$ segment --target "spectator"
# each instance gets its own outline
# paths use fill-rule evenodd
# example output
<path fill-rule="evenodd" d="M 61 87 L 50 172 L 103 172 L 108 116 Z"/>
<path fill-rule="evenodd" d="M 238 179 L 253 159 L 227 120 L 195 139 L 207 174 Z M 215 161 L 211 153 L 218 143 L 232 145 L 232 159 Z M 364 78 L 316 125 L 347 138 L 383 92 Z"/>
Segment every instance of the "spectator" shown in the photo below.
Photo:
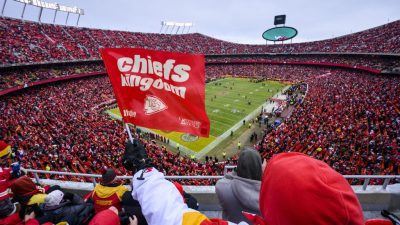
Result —
<path fill-rule="evenodd" d="M 4 141 L 0 140 L 0 219 L 6 218 L 17 211 L 17 207 L 11 202 L 10 196 L 8 192 L 9 192 L 10 183 L 12 179 L 12 169 L 7 167 L 6 168 L 7 163 L 6 159 L 11 153 L 11 146 L 5 143 Z"/>
<path fill-rule="evenodd" d="M 149 166 L 146 152 L 143 146 L 139 143 L 134 145 L 129 142 L 127 142 L 123 160 L 124 160 L 124 167 L 129 170 L 136 172 L 133 178 L 132 195 L 133 199 L 137 199 L 142 207 L 142 212 L 149 225 L 162 224 L 166 225 L 187 224 L 199 224 L 203 221 L 208 219 L 202 214 L 188 207 L 179 191 L 174 184 L 164 179 L 164 175 Z"/>
<path fill-rule="evenodd" d="M 98 213 L 113 206 L 117 208 L 120 212 L 122 208 L 121 205 L 121 201 L 124 194 L 128 189 L 123 185 L 121 180 L 117 179 L 115 171 L 111 168 L 110 168 L 105 170 L 105 171 L 102 175 L 102 179 L 101 183 L 96 185 L 94 189 L 92 194 L 92 198 L 94 203 L 95 212 Z"/>
<path fill-rule="evenodd" d="M 26 176 L 22 176 L 15 180 L 11 186 L 11 190 L 13 194 L 13 200 L 19 203 L 21 206 L 19 213 L 19 218 L 22 219 L 28 215 L 28 217 L 34 219 L 34 221 L 41 224 L 47 221 L 42 220 L 43 213 L 39 206 L 40 204 L 44 203 L 47 195 L 46 190 L 49 192 L 59 189 L 59 186 L 55 185 L 56 186 L 42 188 L 42 187 L 36 185 L 30 178 Z M 30 214 L 34 211 L 33 215 Z"/>
<path fill-rule="evenodd" d="M 138 201 L 133 199 L 132 196 L 132 191 L 128 191 L 124 193 L 121 203 L 122 205 L 122 214 L 121 212 L 119 213 L 120 219 L 122 225 L 126 225 L 130 223 L 130 219 L 129 218 L 133 215 L 136 217 L 138 225 L 147 225 L 147 222 L 143 216 L 141 207 Z"/>
<path fill-rule="evenodd" d="M 230 174 L 226 174 L 224 178 L 217 181 L 215 188 L 220 204 L 223 210 L 222 218 L 237 223 L 241 221 L 250 222 L 240 213 L 244 211 L 256 214 L 260 214 L 259 205 L 259 198 L 262 172 L 261 157 L 258 152 L 252 149 L 245 148 L 240 154 L 236 171 Z"/>
<path fill-rule="evenodd" d="M 45 193 L 45 189 L 41 187 L 36 185 L 30 178 L 26 176 L 23 176 L 15 180 L 11 186 L 11 190 L 13 194 L 13 198 L 23 206 L 33 205 L 37 204 L 41 204 L 45 202 L 45 198 L 47 194 Z"/>
<path fill-rule="evenodd" d="M 83 224 L 89 220 L 87 219 L 92 217 L 91 213 L 93 209 L 93 205 L 90 203 L 85 203 L 81 197 L 75 194 L 69 193 L 64 194 L 61 190 L 54 190 L 48 194 L 45 198 L 45 202 L 42 204 L 40 206 L 44 214 L 40 221 L 50 222 L 54 224 L 57 224 L 61 222 L 66 222 L 70 225 L 78 225 Z"/>
<path fill-rule="evenodd" d="M 351 187 L 343 176 L 335 171 L 327 164 L 319 160 L 313 159 L 303 154 L 297 153 L 282 153 L 272 158 L 269 162 L 265 170 L 261 186 L 260 199 L 260 208 L 265 224 L 293 225 L 294 224 L 301 225 L 316 224 L 335 225 L 339 224 L 360 225 L 364 225 L 362 209 L 357 197 Z"/>

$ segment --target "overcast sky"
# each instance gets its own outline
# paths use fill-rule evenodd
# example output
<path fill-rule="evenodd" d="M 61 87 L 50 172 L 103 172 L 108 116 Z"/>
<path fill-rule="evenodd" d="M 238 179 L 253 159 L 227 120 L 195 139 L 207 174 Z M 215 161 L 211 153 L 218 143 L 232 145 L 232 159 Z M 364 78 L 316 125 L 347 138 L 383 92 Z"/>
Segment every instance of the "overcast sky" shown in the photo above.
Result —
<path fill-rule="evenodd" d="M 80 18 L 79 26 L 128 31 L 159 33 L 161 26 L 161 21 L 193 22 L 194 26 L 191 31 L 208 35 L 223 40 L 241 43 L 265 43 L 261 36 L 266 29 L 273 27 L 273 19 L 275 15 L 287 14 L 286 25 L 294 27 L 299 31 L 298 36 L 292 41 L 297 42 L 311 41 L 331 38 L 377 26 L 400 19 L 400 0 L 276 0 L 272 1 L 262 0 L 133 0 L 44 0 L 48 2 L 55 2 L 69 6 L 76 6 L 85 10 L 85 15 Z M 4 16 L 20 18 L 22 12 L 23 4 L 11 0 L 7 0 Z M 26 6 L 25 19 L 30 20 L 36 20 L 40 9 L 33 6 Z M 46 9 L 43 13 L 42 22 L 52 23 L 54 11 Z M 58 13 L 56 23 L 65 24 L 66 13 Z M 77 17 L 76 15 L 69 15 L 69 25 L 75 25 Z M 0 1 L 2 7 L 5 0 Z"/>

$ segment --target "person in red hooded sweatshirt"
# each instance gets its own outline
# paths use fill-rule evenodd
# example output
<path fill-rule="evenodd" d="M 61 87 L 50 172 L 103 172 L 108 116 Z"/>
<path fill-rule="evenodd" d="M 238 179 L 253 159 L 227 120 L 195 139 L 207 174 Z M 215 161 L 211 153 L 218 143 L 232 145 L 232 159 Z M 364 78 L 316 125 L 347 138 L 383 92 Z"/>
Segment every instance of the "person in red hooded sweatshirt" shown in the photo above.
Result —
<path fill-rule="evenodd" d="M 282 153 L 275 156 L 268 162 L 263 174 L 260 193 L 260 209 L 262 216 L 250 214 L 244 214 L 253 224 L 260 225 L 308 225 L 313 224 L 336 225 L 364 225 L 362 209 L 359 202 L 351 187 L 342 175 L 333 170 L 330 166 L 323 162 L 309 157 L 303 154 L 295 153 Z M 149 225 L 161 224 L 166 225 L 221 225 L 234 224 L 227 221 L 209 219 L 198 211 L 190 209 L 185 205 L 179 192 L 170 181 L 165 180 L 164 176 L 148 163 L 146 152 L 140 144 L 133 144 L 127 143 L 123 159 L 123 164 L 125 168 L 134 172 L 132 197 L 138 200 L 142 208 L 142 212 Z M 247 222 L 240 222 L 239 225 L 245 225 Z"/>
<path fill-rule="evenodd" d="M 347 181 L 342 175 L 335 171 L 327 164 L 321 161 L 300 153 L 293 152 L 291 153 L 283 153 L 275 155 L 268 163 L 264 171 L 260 191 L 260 209 L 262 217 L 258 216 L 246 215 L 254 224 L 264 225 L 308 225 L 313 224 L 336 225 L 364 225 L 364 220 L 362 210 L 356 195 Z"/>

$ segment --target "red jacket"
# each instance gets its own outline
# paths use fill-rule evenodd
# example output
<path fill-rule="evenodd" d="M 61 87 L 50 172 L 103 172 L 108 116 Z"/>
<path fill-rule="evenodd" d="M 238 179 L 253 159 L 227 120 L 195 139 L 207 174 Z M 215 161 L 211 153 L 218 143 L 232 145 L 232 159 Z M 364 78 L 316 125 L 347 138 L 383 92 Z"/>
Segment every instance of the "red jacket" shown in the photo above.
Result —
<path fill-rule="evenodd" d="M 7 199 L 10 197 L 8 193 L 8 189 L 10 185 L 11 173 L 11 169 L 9 168 L 1 168 L 0 166 L 0 201 L 3 200 Z"/>
<path fill-rule="evenodd" d="M 127 188 L 122 185 L 119 185 L 115 187 L 110 187 L 99 184 L 97 184 L 92 194 L 92 198 L 94 202 L 94 206 L 95 210 L 96 213 L 100 212 L 112 206 L 116 207 L 120 212 L 121 209 L 121 200 L 123 195 L 127 190 Z"/>

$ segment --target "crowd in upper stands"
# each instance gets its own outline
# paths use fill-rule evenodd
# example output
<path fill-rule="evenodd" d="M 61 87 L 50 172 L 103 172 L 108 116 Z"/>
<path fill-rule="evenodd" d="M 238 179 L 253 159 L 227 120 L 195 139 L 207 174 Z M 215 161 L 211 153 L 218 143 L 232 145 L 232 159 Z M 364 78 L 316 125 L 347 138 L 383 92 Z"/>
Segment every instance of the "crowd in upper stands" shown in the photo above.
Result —
<path fill-rule="evenodd" d="M 321 69 L 314 67 L 299 66 L 287 65 L 283 66 L 279 65 L 268 65 L 268 66 L 260 64 L 253 65 L 251 64 L 244 64 L 246 65 L 236 64 L 227 65 L 221 64 L 223 65 L 210 65 L 206 67 L 206 75 L 209 77 L 219 77 L 227 75 L 231 75 L 239 77 L 253 77 L 284 81 L 298 82 L 311 77 L 319 75 L 329 70 L 325 69 Z"/>
<path fill-rule="evenodd" d="M 99 59 L 99 48 L 108 47 L 136 47 L 172 51 L 208 54 L 242 54 L 265 53 L 290 53 L 286 55 L 247 56 L 223 56 L 207 57 L 207 62 L 255 61 L 304 62 L 333 63 L 365 67 L 379 70 L 396 68 L 400 66 L 398 61 L 388 56 L 360 55 L 289 55 L 293 53 L 323 52 L 348 53 L 360 52 L 395 53 L 399 53 L 400 49 L 398 45 L 400 37 L 400 20 L 361 32 L 327 40 L 295 44 L 273 45 L 249 45 L 230 43 L 199 34 L 173 35 L 104 30 L 38 23 L 3 17 L 0 20 L 0 29 L 3 35 L 1 42 L 0 63 L 6 65 L 20 63 L 66 61 L 88 59 Z M 105 71 L 101 62 L 81 64 L 66 66 L 45 66 L 49 69 L 30 67 L 22 70 L 10 68 L 2 71 L 0 82 L 0 91 L 13 87 L 40 80 L 56 77 L 76 74 L 82 72 L 101 72 Z"/>
<path fill-rule="evenodd" d="M 205 66 L 209 76 L 232 74 L 247 76 L 252 75 L 253 71 L 247 69 L 255 65 L 251 62 L 271 61 L 284 63 L 285 62 L 331 63 L 342 64 L 350 66 L 358 66 L 381 70 L 383 69 L 400 67 L 400 63 L 392 58 L 373 56 L 340 56 L 330 55 L 318 56 L 306 55 L 300 56 L 280 55 L 270 56 L 247 56 L 211 57 L 207 57 L 206 61 L 210 63 Z M 13 67 L 6 69 L 1 73 L 0 86 L 0 91 L 38 81 L 59 77 L 96 72 L 103 73 L 105 69 L 102 62 L 83 62 L 79 63 L 54 65 L 23 67 Z M 266 66 L 259 64 L 257 71 L 262 71 L 264 67 L 271 67 L 279 70 L 279 66 L 273 65 Z M 236 71 L 237 65 L 241 62 L 249 65 L 240 67 L 242 71 Z M 279 73 L 274 79 L 287 79 L 282 77 L 283 73 Z M 212 68 L 218 68 L 218 71 Z M 228 64 L 223 66 L 220 64 Z"/>
<path fill-rule="evenodd" d="M 64 65 L 40 67 L 36 67 L 32 68 L 26 67 L 19 68 L 19 67 L 11 69 L 2 73 L 0 81 L 0 91 L 3 90 L 18 86 L 22 86 L 26 84 L 38 81 L 54 78 L 72 75 L 85 74 L 93 72 L 104 72 L 105 70 L 101 63 L 85 63 L 84 64 L 72 65 Z"/>
<path fill-rule="evenodd" d="M 322 63 L 341 64 L 345 65 L 363 67 L 375 69 L 380 70 L 391 68 L 400 67 L 400 62 L 390 57 L 386 57 L 370 55 L 343 55 L 345 54 L 337 55 L 315 55 L 311 54 L 303 55 L 279 54 L 275 54 L 271 55 L 252 55 L 230 56 L 221 56 L 207 57 L 206 60 L 208 62 L 221 63 L 244 62 L 248 61 L 253 62 L 261 62 L 266 61 L 279 62 L 283 63 L 286 62 L 301 62 Z"/>
<path fill-rule="evenodd" d="M 0 60 L 1 64 L 58 61 L 99 58 L 99 48 L 106 47 L 137 47 L 161 50 L 184 52 L 190 53 L 217 54 L 260 53 L 290 53 L 313 52 L 337 52 L 400 53 L 400 20 L 364 31 L 327 40 L 303 43 L 276 45 L 253 45 L 239 44 L 223 41 L 196 33 L 181 35 L 154 34 L 146 33 L 104 30 L 38 23 L 3 17 L 0 20 L 0 30 L 2 34 Z"/>

